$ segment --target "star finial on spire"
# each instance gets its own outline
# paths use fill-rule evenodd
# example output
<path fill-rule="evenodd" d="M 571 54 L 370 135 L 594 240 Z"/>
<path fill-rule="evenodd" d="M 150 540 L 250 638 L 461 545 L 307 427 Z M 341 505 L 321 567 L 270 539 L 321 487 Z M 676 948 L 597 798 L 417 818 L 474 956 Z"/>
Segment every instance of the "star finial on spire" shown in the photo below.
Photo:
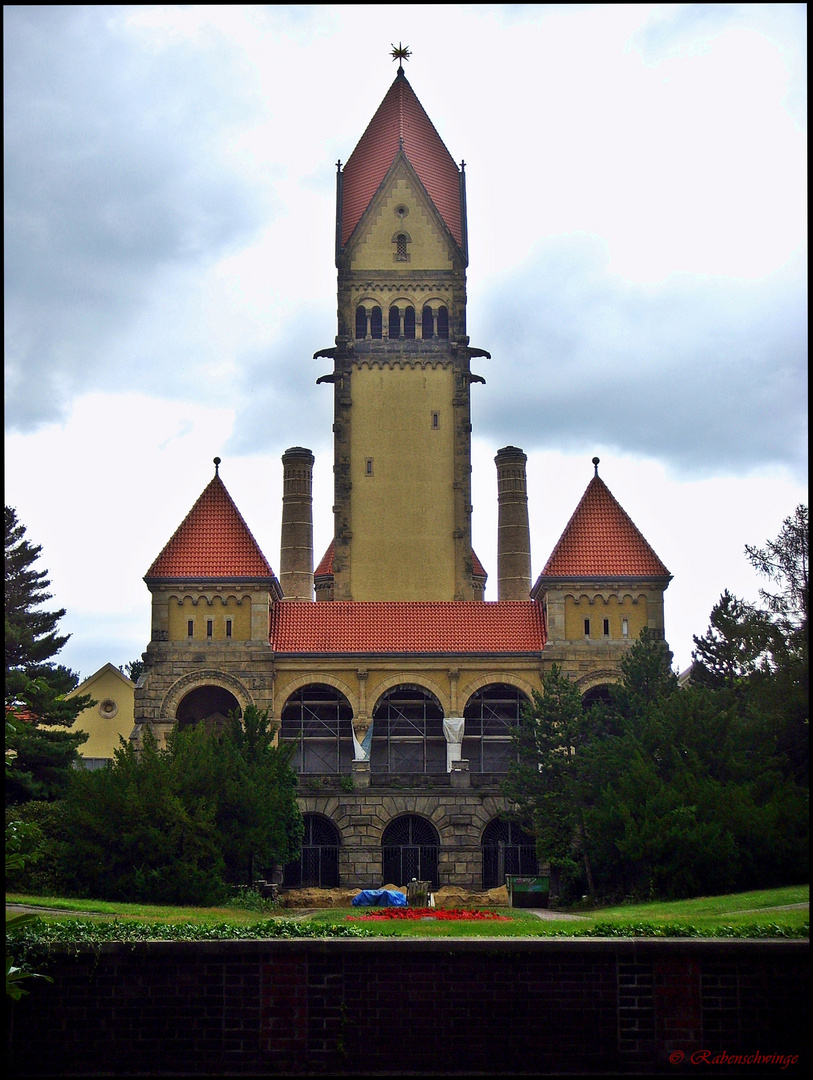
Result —
<path fill-rule="evenodd" d="M 409 60 L 411 55 L 411 51 L 408 47 L 404 46 L 400 43 L 396 48 L 393 43 L 391 55 L 393 60 L 397 59 L 399 62 L 399 72 L 403 71 L 402 60 Z"/>

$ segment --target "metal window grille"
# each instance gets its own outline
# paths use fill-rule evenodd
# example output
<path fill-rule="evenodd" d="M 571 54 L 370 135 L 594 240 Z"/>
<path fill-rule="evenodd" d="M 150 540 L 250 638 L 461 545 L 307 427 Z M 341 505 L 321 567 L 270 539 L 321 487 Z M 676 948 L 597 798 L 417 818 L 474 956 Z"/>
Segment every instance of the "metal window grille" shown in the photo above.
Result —
<path fill-rule="evenodd" d="M 330 888 L 339 886 L 339 852 L 340 840 L 338 831 L 332 823 L 319 815 L 308 814 L 304 816 L 304 831 L 302 844 L 299 856 L 284 868 L 283 885 L 290 887 L 307 887 Z"/>
<path fill-rule="evenodd" d="M 538 872 L 538 861 L 533 837 L 516 823 L 495 819 L 485 829 L 482 840 L 483 872 L 483 889 L 495 888 L 505 884 L 505 877 L 510 874 L 515 875 L 536 876 Z"/>
<path fill-rule="evenodd" d="M 384 884 L 405 885 L 414 878 L 418 880 L 427 880 L 437 887 L 439 883 L 438 872 L 439 838 L 433 826 L 418 816 L 404 816 L 389 824 L 382 835 L 382 871 Z"/>

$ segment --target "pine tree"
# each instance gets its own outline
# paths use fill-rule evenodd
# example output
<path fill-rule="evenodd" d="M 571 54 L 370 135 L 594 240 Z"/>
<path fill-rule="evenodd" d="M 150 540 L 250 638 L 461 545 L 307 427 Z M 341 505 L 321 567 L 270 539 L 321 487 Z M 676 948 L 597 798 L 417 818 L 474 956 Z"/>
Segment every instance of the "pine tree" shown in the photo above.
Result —
<path fill-rule="evenodd" d="M 70 767 L 77 759 L 77 748 L 89 737 L 85 733 L 67 731 L 81 711 L 95 703 L 88 694 L 68 699 L 64 696 L 78 685 L 79 677 L 65 666 L 53 663 L 52 659 L 64 646 L 70 635 L 59 635 L 57 627 L 66 610 L 49 611 L 42 608 L 52 598 L 47 570 L 35 568 L 41 553 L 41 546 L 31 544 L 25 537 L 26 529 L 19 523 L 15 509 L 5 506 L 5 706 L 8 729 L 6 742 L 10 765 L 6 773 L 6 802 L 13 804 L 35 799 L 53 799 L 65 788 Z"/>

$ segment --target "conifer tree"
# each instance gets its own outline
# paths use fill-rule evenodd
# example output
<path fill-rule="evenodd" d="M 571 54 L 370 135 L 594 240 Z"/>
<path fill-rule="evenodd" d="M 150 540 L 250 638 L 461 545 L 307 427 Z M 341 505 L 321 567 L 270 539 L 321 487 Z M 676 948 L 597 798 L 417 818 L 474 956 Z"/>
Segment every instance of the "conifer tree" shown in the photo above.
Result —
<path fill-rule="evenodd" d="M 70 636 L 58 634 L 58 623 L 66 613 L 64 609 L 49 611 L 42 606 L 52 599 L 47 570 L 36 568 L 42 549 L 25 538 L 26 529 L 18 520 L 16 510 L 5 506 L 5 710 L 10 729 L 7 733 L 7 752 L 11 762 L 6 774 L 6 802 L 14 804 L 34 799 L 53 799 L 64 789 L 70 768 L 77 758 L 77 748 L 89 737 L 84 733 L 64 730 L 72 725 L 81 711 L 94 703 L 88 694 L 67 700 L 65 695 L 78 685 L 79 677 L 65 666 L 54 663 L 52 659 L 64 646 Z"/>

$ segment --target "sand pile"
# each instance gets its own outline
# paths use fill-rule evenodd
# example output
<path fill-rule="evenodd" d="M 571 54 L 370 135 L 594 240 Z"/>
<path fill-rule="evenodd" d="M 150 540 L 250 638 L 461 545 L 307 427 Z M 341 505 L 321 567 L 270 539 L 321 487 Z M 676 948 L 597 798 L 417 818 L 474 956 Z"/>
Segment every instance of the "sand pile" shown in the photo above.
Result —
<path fill-rule="evenodd" d="M 435 906 L 447 909 L 470 907 L 509 907 L 508 889 L 504 886 L 485 891 L 474 891 L 452 886 L 445 886 L 434 891 Z M 339 888 L 335 889 L 303 888 L 286 890 L 280 896 L 281 904 L 287 908 L 317 908 L 350 907 L 352 899 L 360 890 L 356 888 L 350 889 Z M 406 893 L 406 886 L 388 884 L 382 887 L 388 891 L 396 891 Z"/>

